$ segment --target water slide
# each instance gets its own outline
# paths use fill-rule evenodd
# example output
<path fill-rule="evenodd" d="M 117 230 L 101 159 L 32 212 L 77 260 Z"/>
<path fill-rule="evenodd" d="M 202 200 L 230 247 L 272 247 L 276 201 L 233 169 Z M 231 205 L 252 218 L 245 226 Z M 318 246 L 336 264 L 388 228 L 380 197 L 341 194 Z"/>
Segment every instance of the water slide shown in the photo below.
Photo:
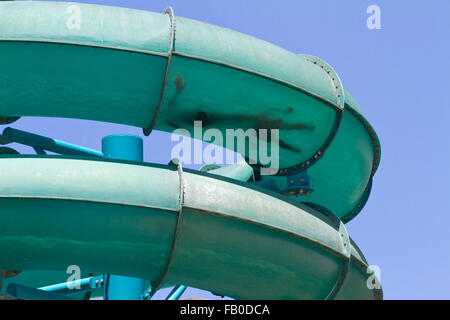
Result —
<path fill-rule="evenodd" d="M 141 127 L 145 136 L 156 130 L 171 132 L 182 127 L 194 136 L 196 121 L 201 121 L 204 130 L 214 128 L 226 135 L 227 129 L 256 130 L 258 142 L 264 141 L 269 150 L 275 142 L 279 150 L 279 170 L 270 176 L 263 173 L 269 165 L 260 158 L 261 143 L 237 150 L 252 167 L 243 162 L 227 167 L 196 171 L 184 169 L 180 164 L 159 165 L 99 157 L 68 155 L 19 155 L 7 150 L 0 157 L 2 176 L 0 187 L 0 270 L 25 270 L 7 280 L 37 286 L 39 272 L 47 280 L 53 277 L 51 271 L 63 270 L 74 263 L 94 274 L 114 274 L 150 280 L 154 287 L 181 284 L 240 299 L 382 299 L 382 289 L 361 252 L 350 238 L 344 225 L 360 212 L 369 196 L 373 177 L 380 161 L 380 145 L 375 132 L 333 69 L 320 58 L 304 54 L 295 54 L 256 38 L 213 25 L 176 16 L 170 7 L 162 14 L 123 8 L 60 2 L 7 2 L 0 2 L 0 120 L 7 125 L 23 117 L 52 117 L 86 119 Z M 278 141 L 268 139 L 258 134 L 262 130 L 280 129 Z M 308 180 L 307 189 L 298 179 Z M 4 144 L 9 142 L 4 130 Z"/>

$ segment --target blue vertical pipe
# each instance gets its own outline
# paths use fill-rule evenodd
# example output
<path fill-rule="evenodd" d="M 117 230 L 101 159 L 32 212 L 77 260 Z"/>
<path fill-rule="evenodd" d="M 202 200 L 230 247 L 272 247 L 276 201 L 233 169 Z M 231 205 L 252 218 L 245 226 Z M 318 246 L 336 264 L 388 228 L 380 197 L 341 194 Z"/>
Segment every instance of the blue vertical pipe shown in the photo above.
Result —
<path fill-rule="evenodd" d="M 143 162 L 143 139 L 134 135 L 111 135 L 103 138 L 102 141 L 102 151 L 105 158 L 109 158 L 122 160 L 139 161 Z M 106 300 L 141 300 L 143 292 L 145 291 L 145 280 L 141 279 L 115 275 L 107 275 L 105 281 L 105 294 L 104 296 Z"/>
<path fill-rule="evenodd" d="M 178 285 L 173 288 L 173 289 L 166 298 L 165 300 L 178 300 L 180 297 L 184 292 L 187 288 L 186 286 L 182 285 Z"/>
<path fill-rule="evenodd" d="M 105 158 L 119 159 L 120 160 L 143 161 L 143 140 L 139 136 L 122 134 L 124 135 L 113 135 L 107 136 L 102 139 L 102 151 Z"/>

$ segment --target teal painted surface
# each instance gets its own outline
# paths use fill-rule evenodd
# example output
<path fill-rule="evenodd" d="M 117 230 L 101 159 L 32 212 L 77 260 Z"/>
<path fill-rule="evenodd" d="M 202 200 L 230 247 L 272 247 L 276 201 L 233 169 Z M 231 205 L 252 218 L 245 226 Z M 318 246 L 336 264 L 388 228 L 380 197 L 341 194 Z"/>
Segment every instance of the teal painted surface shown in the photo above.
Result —
<path fill-rule="evenodd" d="M 167 17 L 162 14 L 145 11 L 114 7 L 108 7 L 96 5 L 67 2 L 44 2 L 34 1 L 29 3 L 23 2 L 1 3 L 0 19 L 1 39 L 6 40 L 47 41 L 51 42 L 80 44 L 104 47 L 112 47 L 163 54 L 168 54 L 169 26 Z M 82 28 L 68 28 L 69 17 L 77 11 L 73 9 L 73 5 L 77 6 L 82 14 Z M 21 22 L 16 21 L 21 16 Z"/>
<path fill-rule="evenodd" d="M 261 74 L 268 75 L 314 93 L 338 105 L 335 89 L 327 75 L 318 68 L 313 66 L 303 59 L 298 59 L 295 54 L 272 44 L 236 31 L 177 16 L 176 21 L 177 29 L 175 51 L 181 53 L 209 60 L 240 67 L 247 70 L 251 70 Z"/>
<path fill-rule="evenodd" d="M 0 204 L 9 214 L 0 215 L 0 224 L 11 226 L 0 233 L 0 265 L 10 269 L 27 269 L 58 270 L 76 262 L 82 269 L 94 273 L 101 272 L 157 280 L 164 271 L 173 241 L 177 213 L 179 208 L 180 179 L 177 172 L 165 166 L 141 165 L 102 160 L 94 161 L 58 158 L 17 156 L 0 159 L 0 163 L 8 174 L 0 187 Z M 204 173 L 185 171 L 183 175 L 184 187 L 184 199 L 179 232 L 170 269 L 166 279 L 166 283 L 180 283 L 241 299 L 262 298 L 284 299 L 289 298 L 325 298 L 334 285 L 344 257 L 345 248 L 339 231 L 339 219 L 302 206 L 289 203 L 271 193 L 230 179 Z M 364 263 L 355 258 L 362 265 L 355 265 L 359 273 L 346 277 L 351 289 L 365 274 Z M 347 298 L 374 298 L 374 291 L 369 290 L 358 296 L 349 291 Z M 262 278 L 275 279 L 268 291 Z M 21 179 L 20 173 L 26 175 L 29 180 Z"/>
<path fill-rule="evenodd" d="M 346 103 L 343 117 L 336 105 L 342 105 L 343 88 L 334 88 L 333 78 L 320 66 L 309 61 L 311 56 L 294 54 L 261 40 L 227 29 L 182 18 L 176 17 L 176 37 L 166 90 L 155 129 L 170 131 L 183 127 L 193 133 L 193 121 L 200 112 L 208 116 L 203 125 L 204 129 L 216 128 L 224 132 L 228 128 L 257 129 L 280 128 L 280 169 L 302 165 L 309 166 L 319 158 L 312 170 L 312 179 L 317 185 L 311 199 L 296 199 L 300 201 L 316 202 L 335 212 L 340 217 L 349 220 L 359 212 L 364 193 L 379 161 L 379 143 L 373 130 L 361 114 L 357 104 L 345 89 Z M 144 128 L 149 126 L 155 114 L 162 88 L 169 50 L 170 21 L 168 15 L 126 9 L 80 4 L 85 22 L 87 16 L 90 21 L 80 30 L 67 29 L 67 3 L 12 2 L 0 4 L 0 51 L 2 55 L 0 80 L 11 85 L 0 88 L 0 114 L 38 116 L 69 117 L 127 124 Z M 252 149 L 247 147 L 243 155 L 251 158 Z M 119 20 L 121 27 L 113 30 Z M 35 56 L 45 57 L 36 62 Z M 148 32 L 136 32 L 136 30 L 152 30 Z"/>
<path fill-rule="evenodd" d="M 243 183 L 252 175 L 248 167 L 238 165 L 214 170 L 210 174 L 187 171 L 181 175 L 171 167 L 146 165 L 117 161 L 91 161 L 70 158 L 5 156 L 0 161 L 5 170 L 0 187 L 1 224 L 11 226 L 0 231 L 0 264 L 1 268 L 35 270 L 61 270 L 74 263 L 90 272 L 157 280 L 167 271 L 166 284 L 180 283 L 240 299 L 321 299 L 329 297 L 342 282 L 341 276 L 349 265 L 348 273 L 336 298 L 347 299 L 382 298 L 381 290 L 367 289 L 367 262 L 351 243 L 340 218 L 346 222 L 360 211 L 368 196 L 372 179 L 379 162 L 380 150 L 378 138 L 355 102 L 326 63 L 315 57 L 294 54 L 261 40 L 231 30 L 176 17 L 176 33 L 165 95 L 161 96 L 170 51 L 170 20 L 168 15 L 118 8 L 79 4 L 86 24 L 80 29 L 67 28 L 67 8 L 74 4 L 47 2 L 0 2 L 0 81 L 10 84 L 0 88 L 0 116 L 48 116 L 96 120 L 148 128 L 160 104 L 155 129 L 169 131 L 183 127 L 193 132 L 193 122 L 199 114 L 205 115 L 204 129 L 280 129 L 280 175 L 286 175 L 290 171 L 308 168 L 314 191 L 309 198 L 301 197 L 295 200 Z M 106 157 L 121 159 L 127 150 L 111 150 Z M 309 202 L 329 210 L 311 209 L 300 202 Z M 252 149 L 245 149 L 242 156 L 251 159 Z M 166 263 L 171 256 L 172 262 L 168 271 Z"/>
<path fill-rule="evenodd" d="M 69 3 L 39 2 L 26 3 L 4 2 L 0 11 L 0 48 L 3 58 L 0 67 L 3 71 L 0 79 L 15 86 L 0 90 L 0 114 L 8 115 L 68 117 L 113 122 L 146 128 L 150 125 L 158 106 L 165 76 L 169 50 L 170 21 L 167 14 L 146 13 L 141 11 L 90 5 L 80 5 L 85 25 L 79 29 L 69 29 L 67 25 Z M 198 112 L 207 112 L 210 123 L 223 132 L 228 128 L 243 128 L 270 129 L 282 124 L 280 134 L 282 140 L 294 148 L 282 147 L 281 168 L 287 168 L 311 162 L 318 149 L 324 151 L 337 130 L 341 111 L 333 84 L 323 70 L 287 51 L 263 41 L 240 33 L 179 18 L 176 22 L 175 44 L 166 90 L 155 129 L 170 131 L 179 128 L 192 129 L 192 120 Z M 10 93 L 18 91 L 24 93 L 12 99 Z M 254 49 L 244 50 L 250 43 Z M 36 62 L 35 56 L 45 57 Z"/>
<path fill-rule="evenodd" d="M 200 171 L 207 172 L 210 174 L 213 174 L 245 182 L 249 180 L 254 174 L 252 167 L 242 160 L 237 163 L 222 167 L 216 168 L 215 165 L 209 166 L 208 165 L 201 168 Z"/>

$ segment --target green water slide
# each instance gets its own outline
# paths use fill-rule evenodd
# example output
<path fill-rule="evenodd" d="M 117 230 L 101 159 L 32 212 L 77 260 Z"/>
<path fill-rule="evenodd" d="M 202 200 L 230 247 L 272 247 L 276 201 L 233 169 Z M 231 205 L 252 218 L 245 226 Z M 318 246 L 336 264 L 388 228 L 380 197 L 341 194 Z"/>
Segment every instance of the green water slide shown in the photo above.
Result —
<path fill-rule="evenodd" d="M 280 194 L 219 171 L 197 172 L 178 167 L 99 159 L 40 156 L 8 155 L 0 157 L 2 172 L 0 187 L 0 268 L 6 270 L 61 270 L 74 263 L 94 274 L 108 273 L 149 279 L 158 286 L 180 283 L 240 299 L 270 298 L 275 299 L 381 299 L 382 292 L 359 249 L 350 239 L 343 224 L 358 215 L 367 200 L 380 157 L 380 145 L 375 132 L 363 115 L 356 102 L 344 88 L 338 75 L 327 63 L 313 56 L 295 54 L 261 40 L 224 28 L 176 16 L 170 8 L 161 14 L 130 9 L 72 3 L 34 1 L 30 2 L 0 2 L 0 116 L 8 122 L 24 116 L 76 118 L 123 124 L 142 128 L 145 136 L 156 130 L 171 132 L 182 127 L 194 134 L 194 121 L 202 121 L 203 129 L 216 128 L 225 136 L 228 129 L 255 130 L 258 141 L 279 146 L 279 170 L 272 176 L 258 174 L 268 165 L 258 156 L 262 143 L 237 150 L 253 167 L 259 182 L 271 181 L 281 188 L 288 187 L 290 177 L 307 170 L 313 192 Z M 279 129 L 279 142 L 262 137 L 259 131 Z"/>
<path fill-rule="evenodd" d="M 20 156 L 8 156 L 0 159 L 0 164 L 7 174 L 3 175 L 0 188 L 2 213 L 0 220 L 3 227 L 0 238 L 1 265 L 4 270 L 37 269 L 41 270 L 64 269 L 75 262 L 84 270 L 121 274 L 171 283 L 180 283 L 241 299 L 259 298 L 288 299 L 323 299 L 336 294 L 343 298 L 374 298 L 381 293 L 377 290 L 370 290 L 365 286 L 368 276 L 366 263 L 351 244 L 344 226 L 335 215 L 321 213 L 300 204 L 289 203 L 275 194 L 229 179 L 209 174 L 161 166 L 112 161 Z"/>

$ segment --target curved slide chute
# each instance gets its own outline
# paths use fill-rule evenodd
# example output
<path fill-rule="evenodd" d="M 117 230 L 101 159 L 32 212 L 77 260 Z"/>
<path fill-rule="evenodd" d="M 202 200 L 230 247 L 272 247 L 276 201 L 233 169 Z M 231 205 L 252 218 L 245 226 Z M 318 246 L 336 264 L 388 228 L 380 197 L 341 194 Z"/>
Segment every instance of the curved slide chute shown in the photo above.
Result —
<path fill-rule="evenodd" d="M 257 129 L 280 129 L 280 175 L 305 168 L 321 157 L 337 132 L 344 108 L 335 85 L 321 68 L 290 52 L 266 42 L 235 31 L 188 19 L 176 17 L 175 26 L 172 26 L 170 15 L 121 8 L 57 2 L 1 2 L 0 21 L 1 81 L 8 85 L 0 90 L 0 114 L 7 116 L 43 116 L 77 118 L 104 121 L 167 131 L 183 128 L 193 131 L 194 120 L 202 121 L 203 129 L 213 128 L 221 130 L 225 136 L 227 129 Z M 70 17 L 79 11 L 81 25 L 71 25 Z M 248 158 L 253 150 L 246 150 L 244 156 Z M 170 38 L 175 31 L 175 42 Z"/>
<path fill-rule="evenodd" d="M 224 28 L 176 16 L 171 8 L 161 14 L 130 9 L 72 3 L 34 2 L 0 2 L 0 83 L 0 124 L 12 123 L 23 116 L 58 117 L 95 120 L 141 127 L 146 136 L 154 130 L 172 131 L 182 128 L 195 137 L 195 121 L 200 121 L 204 130 L 214 127 L 225 136 L 231 128 L 240 139 L 253 132 L 259 143 L 246 145 L 244 150 L 235 148 L 252 167 L 243 162 L 225 167 L 206 166 L 199 172 L 184 169 L 174 162 L 167 166 L 83 157 L 18 155 L 13 149 L 2 147 L 0 161 L 3 174 L 0 186 L 0 225 L 9 226 L 0 230 L 0 268 L 7 270 L 26 270 L 15 277 L 27 284 L 40 282 L 31 275 L 41 272 L 48 278 L 60 276 L 44 270 L 61 270 L 74 263 L 94 274 L 107 273 L 149 279 L 156 288 L 180 283 L 239 299 L 382 299 L 382 290 L 361 252 L 348 235 L 344 225 L 358 214 L 369 197 L 373 178 L 380 160 L 380 145 L 376 134 L 353 98 L 343 86 L 337 73 L 323 60 L 309 55 L 298 55 L 261 40 Z M 275 143 L 279 148 L 279 170 L 272 176 L 260 175 L 260 169 L 269 166 L 259 156 L 262 141 L 269 150 Z M 307 193 L 274 192 L 262 187 L 268 182 L 282 190 L 292 190 L 298 176 L 311 182 Z M 279 129 L 279 140 L 268 139 L 260 131 L 270 132 Z M 11 143 L 3 134 L 0 144 Z"/>
<path fill-rule="evenodd" d="M 343 89 L 338 76 L 321 60 L 307 55 L 296 55 L 261 40 L 227 29 L 182 18 L 173 18 L 170 13 L 160 14 L 129 9 L 77 4 L 76 10 L 73 3 L 6 2 L 1 4 L 0 17 L 1 81 L 6 84 L 0 90 L 0 114 L 14 116 L 43 116 L 81 118 L 126 124 L 168 131 L 186 127 L 193 135 L 194 120 L 202 121 L 204 130 L 213 126 L 226 134 L 226 129 L 267 129 L 280 128 L 280 169 L 277 175 L 287 175 L 309 167 L 327 153 L 326 159 L 312 169 L 318 178 L 314 179 L 315 191 L 311 198 L 328 208 L 347 221 L 359 212 L 364 194 L 368 192 L 369 180 L 376 167 L 373 159 L 379 158 L 379 143 L 373 130 L 361 114 L 354 101 Z M 70 11 L 82 14 L 82 26 L 70 25 Z M 172 41 L 172 18 L 176 20 L 176 39 Z M 255 150 L 246 149 L 243 153 L 247 159 Z M 342 175 L 355 179 L 342 179 Z"/>
<path fill-rule="evenodd" d="M 344 299 L 373 298 L 380 294 L 379 290 L 369 290 L 365 285 L 370 275 L 366 263 L 352 247 L 345 229 L 339 219 L 331 214 L 314 210 L 300 204 L 289 203 L 262 189 L 215 175 L 187 170 L 181 171 L 174 167 L 104 160 L 86 160 L 70 158 L 16 155 L 0 158 L 0 165 L 4 171 L 0 188 L 0 204 L 5 214 L 0 215 L 1 225 L 5 226 L 0 235 L 0 265 L 8 270 L 26 269 L 59 270 L 75 263 L 85 270 L 127 275 L 157 281 L 163 279 L 169 283 L 180 283 L 241 299 L 323 299 L 333 294 Z"/>

